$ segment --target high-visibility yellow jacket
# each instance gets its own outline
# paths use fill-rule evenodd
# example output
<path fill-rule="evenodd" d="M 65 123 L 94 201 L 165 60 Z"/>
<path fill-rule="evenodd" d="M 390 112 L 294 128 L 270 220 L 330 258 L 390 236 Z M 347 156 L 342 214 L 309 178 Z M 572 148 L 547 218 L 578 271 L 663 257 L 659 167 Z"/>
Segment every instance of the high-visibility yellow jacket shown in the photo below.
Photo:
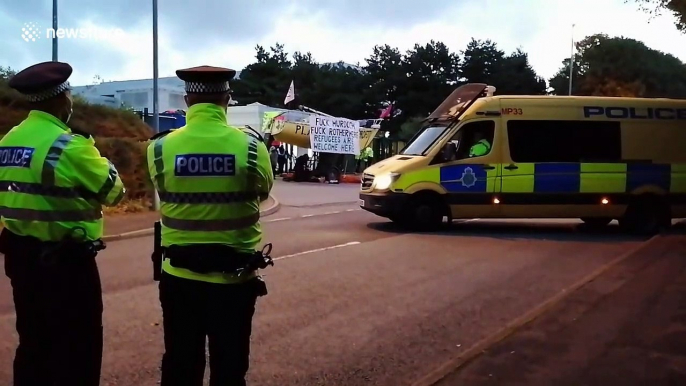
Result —
<path fill-rule="evenodd" d="M 149 145 L 147 155 L 150 176 L 159 195 L 162 229 L 162 246 L 212 243 L 229 245 L 240 251 L 253 252 L 262 239 L 262 231 L 260 223 L 260 201 L 266 200 L 273 185 L 273 175 L 269 154 L 264 143 L 240 130 L 228 125 L 225 110 L 218 105 L 204 103 L 191 106 L 188 111 L 186 126 L 157 139 Z M 166 258 L 163 263 L 163 270 L 169 274 L 184 278 L 216 283 L 232 283 L 244 280 L 231 275 L 218 273 L 200 274 L 188 270 L 172 267 Z"/>
<path fill-rule="evenodd" d="M 483 139 L 474 144 L 470 149 L 470 150 L 469 156 L 472 157 L 483 156 L 489 153 L 491 148 L 491 144 L 487 140 Z"/>
<path fill-rule="evenodd" d="M 363 149 L 362 150 L 359 155 L 358 154 L 355 158 L 359 160 L 359 159 L 366 160 L 373 158 L 373 150 L 371 147 L 367 147 Z"/>
<path fill-rule="evenodd" d="M 84 228 L 88 240 L 100 239 L 103 234 L 103 218 L 101 205 L 115 206 L 125 195 L 125 188 L 114 165 L 100 154 L 89 135 L 76 134 L 60 120 L 48 113 L 32 110 L 24 121 L 9 131 L 0 141 L 0 213 L 3 225 L 15 234 L 35 237 L 44 241 L 58 241 L 78 227 Z"/>

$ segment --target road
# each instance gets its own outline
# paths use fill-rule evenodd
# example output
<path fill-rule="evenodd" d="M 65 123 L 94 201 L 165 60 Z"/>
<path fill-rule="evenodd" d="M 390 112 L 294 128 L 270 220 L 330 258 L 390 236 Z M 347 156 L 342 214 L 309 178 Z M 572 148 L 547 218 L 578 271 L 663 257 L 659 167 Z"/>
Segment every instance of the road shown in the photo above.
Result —
<path fill-rule="evenodd" d="M 509 337 L 489 347 L 478 356 L 442 379 L 436 386 L 481 385 L 536 386 L 556 385 L 561 386 L 601 386 L 615 384 L 626 386 L 650 385 L 655 386 L 686 385 L 686 243 L 683 236 L 664 235 L 647 246 L 652 250 L 650 254 L 636 254 L 614 266 L 558 303 L 531 323 L 517 330 Z"/>
<path fill-rule="evenodd" d="M 359 210 L 353 194 L 348 199 L 309 203 L 301 198 L 283 201 L 280 212 L 263 219 L 266 239 L 274 245 L 275 266 L 264 271 L 270 294 L 259 300 L 254 326 L 250 382 L 261 385 L 408 385 L 443 362 L 611 260 L 642 243 L 620 234 L 612 227 L 600 234 L 583 231 L 576 222 L 552 221 L 474 221 L 455 224 L 440 234 L 403 234 L 383 219 Z M 105 309 L 105 347 L 102 385 L 155 385 L 162 353 L 161 314 L 149 258 L 153 239 L 147 237 L 110 243 L 98 259 L 103 282 Z M 16 344 L 15 319 L 8 280 L 3 275 L 0 279 L 0 384 L 10 384 L 12 354 Z M 354 192 L 357 187 L 336 189 Z M 322 187 L 321 194 L 331 193 Z"/>

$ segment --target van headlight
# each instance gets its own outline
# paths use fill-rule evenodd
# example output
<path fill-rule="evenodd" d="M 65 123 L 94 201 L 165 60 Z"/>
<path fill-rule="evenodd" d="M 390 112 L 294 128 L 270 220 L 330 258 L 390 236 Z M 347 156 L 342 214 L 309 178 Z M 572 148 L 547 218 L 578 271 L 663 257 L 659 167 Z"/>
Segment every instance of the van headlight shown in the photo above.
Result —
<path fill-rule="evenodd" d="M 397 173 L 387 173 L 375 177 L 374 182 L 374 188 L 380 190 L 384 190 L 389 189 L 393 182 L 395 182 L 400 175 Z"/>

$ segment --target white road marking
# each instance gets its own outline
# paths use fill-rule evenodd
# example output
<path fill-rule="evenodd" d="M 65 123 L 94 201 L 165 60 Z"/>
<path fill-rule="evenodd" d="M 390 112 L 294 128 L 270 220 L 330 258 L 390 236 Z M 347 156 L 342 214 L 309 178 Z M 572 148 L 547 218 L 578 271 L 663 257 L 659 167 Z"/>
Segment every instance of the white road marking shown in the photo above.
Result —
<path fill-rule="evenodd" d="M 292 218 L 290 217 L 285 217 L 287 218 L 282 218 L 272 219 L 264 221 L 265 223 L 270 222 L 274 222 L 288 220 Z"/>
<path fill-rule="evenodd" d="M 302 217 L 309 217 L 327 215 L 345 213 L 342 211 L 329 211 L 331 212 L 318 213 L 314 214 L 310 214 L 301 216 Z M 347 209 L 345 212 L 346 212 L 358 211 L 362 209 Z"/>
<path fill-rule="evenodd" d="M 267 223 L 289 220 L 299 218 L 308 218 L 318 216 L 337 214 L 348 212 L 357 211 L 362 210 L 360 209 L 348 209 L 344 211 L 334 211 L 319 213 L 309 214 L 303 215 L 296 217 L 287 217 L 283 218 L 269 219 L 262 222 Z"/>
<path fill-rule="evenodd" d="M 300 252 L 293 254 L 277 257 L 273 259 L 275 261 L 288 258 L 293 257 L 319 252 L 340 248 L 355 245 L 362 244 L 358 241 L 353 241 L 348 243 L 325 247 L 311 250 Z"/>
<path fill-rule="evenodd" d="M 344 211 L 334 211 L 319 213 L 309 214 L 303 215 L 296 217 L 290 217 L 280 218 L 265 220 L 264 223 L 276 222 L 294 219 L 299 218 L 308 218 L 312 217 L 328 215 L 337 214 L 363 210 L 360 208 L 354 208 L 352 209 L 347 209 Z M 480 218 L 475 218 L 471 219 L 456 219 L 454 223 L 464 223 L 481 220 Z"/>

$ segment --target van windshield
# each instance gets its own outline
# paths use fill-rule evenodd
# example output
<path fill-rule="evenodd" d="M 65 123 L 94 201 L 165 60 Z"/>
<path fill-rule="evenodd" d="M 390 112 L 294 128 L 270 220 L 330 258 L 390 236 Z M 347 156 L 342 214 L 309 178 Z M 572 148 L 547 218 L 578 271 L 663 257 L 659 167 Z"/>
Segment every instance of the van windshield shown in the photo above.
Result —
<path fill-rule="evenodd" d="M 447 126 L 430 126 L 423 129 L 414 139 L 411 143 L 401 151 L 401 155 L 423 155 L 434 142 L 438 138 L 442 135 L 442 133 L 446 130 Z"/>
<path fill-rule="evenodd" d="M 471 103 L 482 95 L 487 86 L 486 84 L 473 83 L 463 85 L 455 89 L 432 113 L 425 121 L 426 126 L 417 133 L 400 154 L 407 155 L 423 155 L 445 131 L 450 124 L 457 121 L 465 110 Z"/>

